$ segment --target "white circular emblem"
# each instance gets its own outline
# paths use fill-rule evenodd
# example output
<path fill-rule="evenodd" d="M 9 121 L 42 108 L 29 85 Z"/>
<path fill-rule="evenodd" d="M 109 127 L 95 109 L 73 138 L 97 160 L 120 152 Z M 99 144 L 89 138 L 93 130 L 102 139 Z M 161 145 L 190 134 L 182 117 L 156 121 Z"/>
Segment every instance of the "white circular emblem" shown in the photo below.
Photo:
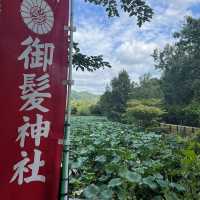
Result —
<path fill-rule="evenodd" d="M 46 34 L 52 30 L 54 23 L 54 16 L 53 12 L 51 8 L 46 1 L 42 0 L 23 0 L 22 5 L 21 3 L 21 8 L 20 12 L 24 22 L 30 30 L 31 30 L 35 33 L 42 35 L 42 34 Z"/>

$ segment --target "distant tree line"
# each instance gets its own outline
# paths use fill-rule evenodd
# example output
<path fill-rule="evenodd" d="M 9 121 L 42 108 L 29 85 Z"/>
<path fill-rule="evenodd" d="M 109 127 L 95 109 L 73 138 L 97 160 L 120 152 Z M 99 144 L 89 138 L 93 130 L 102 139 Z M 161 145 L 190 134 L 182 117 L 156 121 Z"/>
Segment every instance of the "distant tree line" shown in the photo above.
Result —
<path fill-rule="evenodd" d="M 133 81 L 131 82 L 130 78 L 127 72 L 124 70 L 119 73 L 118 77 L 114 78 L 111 82 L 110 86 L 107 86 L 105 93 L 101 96 L 99 101 L 96 105 L 91 108 L 91 114 L 100 114 L 105 116 L 109 119 L 114 121 L 118 121 L 124 123 L 134 123 L 137 121 L 139 125 L 147 126 L 152 125 L 154 120 L 159 118 L 165 112 L 161 110 L 161 100 L 163 96 L 162 92 L 160 88 L 160 80 L 156 78 L 151 78 L 150 74 L 146 74 L 140 78 L 139 83 Z"/>

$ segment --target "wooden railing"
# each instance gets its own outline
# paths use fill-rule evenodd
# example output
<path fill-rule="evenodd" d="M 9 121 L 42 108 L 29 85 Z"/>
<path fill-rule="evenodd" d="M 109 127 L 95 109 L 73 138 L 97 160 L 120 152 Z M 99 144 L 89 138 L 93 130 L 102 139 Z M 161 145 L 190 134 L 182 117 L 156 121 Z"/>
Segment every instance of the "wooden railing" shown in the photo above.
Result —
<path fill-rule="evenodd" d="M 189 135 L 197 132 L 200 132 L 200 128 L 194 127 L 184 126 L 180 125 L 176 125 L 170 124 L 160 123 L 160 128 L 169 133 L 180 133 L 185 135 Z"/>

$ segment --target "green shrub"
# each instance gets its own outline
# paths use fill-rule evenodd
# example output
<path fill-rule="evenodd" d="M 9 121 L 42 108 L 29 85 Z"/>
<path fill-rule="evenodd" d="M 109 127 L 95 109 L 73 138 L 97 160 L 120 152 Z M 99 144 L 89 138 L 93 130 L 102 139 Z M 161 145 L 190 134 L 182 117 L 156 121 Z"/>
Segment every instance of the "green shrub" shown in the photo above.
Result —
<path fill-rule="evenodd" d="M 184 123 L 191 126 L 200 126 L 200 103 L 198 102 L 194 102 L 192 103 L 185 108 L 183 109 L 184 115 Z"/>
<path fill-rule="evenodd" d="M 78 107 L 76 107 L 73 105 L 72 104 L 71 113 L 72 115 L 76 115 L 78 111 L 77 108 Z"/>
<path fill-rule="evenodd" d="M 90 107 L 95 105 L 95 102 L 91 102 L 83 100 L 76 100 L 72 101 L 72 114 L 80 116 L 86 116 L 91 115 L 91 111 Z"/>
<path fill-rule="evenodd" d="M 168 106 L 167 111 L 167 112 L 164 117 L 164 119 L 167 123 L 178 124 L 182 125 L 199 127 L 200 125 L 200 103 L 198 102 L 193 102 L 186 106 Z"/>
<path fill-rule="evenodd" d="M 161 116 L 165 113 L 161 108 L 155 106 L 158 105 L 159 101 L 155 99 L 152 100 L 143 100 L 139 101 L 139 100 L 132 101 L 128 103 L 128 107 L 124 116 L 125 120 L 130 123 L 138 122 L 139 126 L 147 127 L 155 124 L 156 122 L 160 120 Z"/>
<path fill-rule="evenodd" d="M 103 111 L 101 105 L 98 103 L 94 105 L 91 105 L 89 109 L 90 109 L 91 116 L 92 115 L 96 115 L 94 116 L 103 115 Z"/>

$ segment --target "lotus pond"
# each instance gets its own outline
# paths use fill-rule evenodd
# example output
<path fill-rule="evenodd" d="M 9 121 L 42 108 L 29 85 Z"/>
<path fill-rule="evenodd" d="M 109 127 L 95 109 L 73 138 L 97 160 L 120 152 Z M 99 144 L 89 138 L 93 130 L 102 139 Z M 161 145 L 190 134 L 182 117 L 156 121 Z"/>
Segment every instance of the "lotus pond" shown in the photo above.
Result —
<path fill-rule="evenodd" d="M 147 132 L 140 130 L 133 126 L 112 122 L 102 117 L 72 117 L 71 155 L 70 172 L 70 192 L 72 197 L 91 200 L 183 200 L 200 200 L 200 140 L 198 134 L 190 138 L 184 138 L 174 135 L 167 135 L 161 132 Z"/>

